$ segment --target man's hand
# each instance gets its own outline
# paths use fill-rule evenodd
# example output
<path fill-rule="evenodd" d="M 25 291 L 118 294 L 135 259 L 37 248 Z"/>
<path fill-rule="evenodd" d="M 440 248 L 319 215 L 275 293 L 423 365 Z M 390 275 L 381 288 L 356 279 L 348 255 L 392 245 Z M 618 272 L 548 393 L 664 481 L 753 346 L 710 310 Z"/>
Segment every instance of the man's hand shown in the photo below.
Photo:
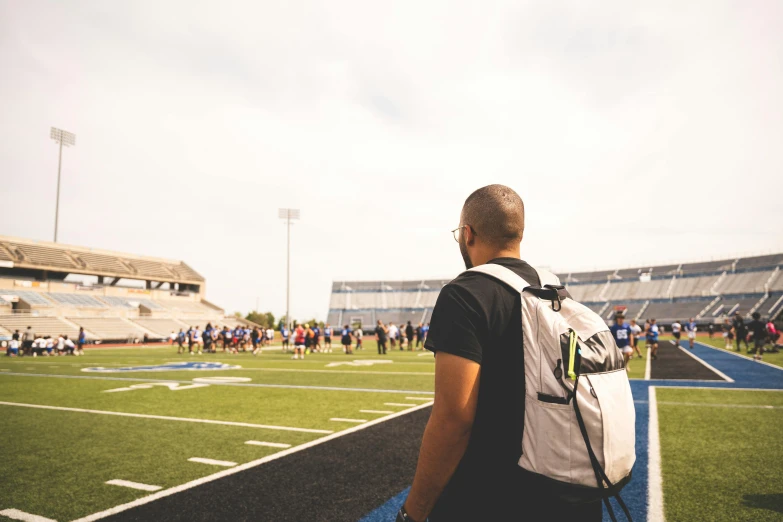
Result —
<path fill-rule="evenodd" d="M 433 410 L 423 437 L 416 473 L 410 493 L 405 503 L 405 509 L 414 521 L 423 522 L 428 516 L 463 456 L 469 441 L 476 410 L 480 375 L 480 365 L 470 360 L 443 352 L 436 352 L 435 391 Z"/>

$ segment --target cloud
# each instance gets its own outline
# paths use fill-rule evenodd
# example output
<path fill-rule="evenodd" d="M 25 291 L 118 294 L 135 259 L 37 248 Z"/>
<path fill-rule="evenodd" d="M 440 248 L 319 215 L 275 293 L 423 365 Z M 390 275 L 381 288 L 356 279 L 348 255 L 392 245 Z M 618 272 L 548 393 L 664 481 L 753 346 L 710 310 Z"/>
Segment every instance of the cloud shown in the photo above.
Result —
<path fill-rule="evenodd" d="M 64 152 L 60 237 L 66 242 L 184 259 L 207 277 L 209 299 L 232 310 L 254 308 L 257 296 L 262 309 L 284 310 L 285 228 L 277 218 L 277 207 L 301 207 L 303 219 L 292 228 L 292 306 L 296 316 L 325 316 L 331 280 L 453 277 L 462 263 L 449 231 L 456 226 L 462 201 L 477 187 L 494 182 L 509 184 L 525 198 L 528 215 L 523 255 L 534 263 L 569 271 L 783 249 L 783 237 L 773 227 L 783 216 L 774 196 L 783 190 L 783 117 L 781 56 L 783 41 L 774 21 L 783 18 L 783 7 L 773 0 L 745 6 L 729 2 L 631 4 L 619 1 L 600 4 L 517 2 L 465 5 L 452 2 L 338 3 L 134 2 L 123 4 L 89 1 L 67 3 L 0 0 L 0 98 L 0 177 L 4 202 L 0 207 L 0 234 L 51 239 L 57 148 L 48 139 L 48 126 L 59 126 L 77 133 L 77 146 Z"/>

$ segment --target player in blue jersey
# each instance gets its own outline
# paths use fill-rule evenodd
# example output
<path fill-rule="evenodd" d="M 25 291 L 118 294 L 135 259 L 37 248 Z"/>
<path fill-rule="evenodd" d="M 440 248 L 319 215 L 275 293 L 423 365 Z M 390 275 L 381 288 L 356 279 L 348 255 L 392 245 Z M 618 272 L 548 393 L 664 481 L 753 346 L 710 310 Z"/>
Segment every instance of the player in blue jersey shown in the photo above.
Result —
<path fill-rule="evenodd" d="M 321 345 L 320 341 L 321 333 L 320 327 L 316 324 L 312 327 L 313 333 L 313 339 L 311 349 L 312 352 L 321 352 Z"/>
<path fill-rule="evenodd" d="M 324 353 L 332 353 L 332 327 L 327 323 L 324 328 L 323 335 L 324 333 Z"/>
<path fill-rule="evenodd" d="M 615 316 L 615 323 L 609 328 L 612 334 L 618 347 L 623 355 L 626 371 L 629 371 L 629 361 L 633 352 L 633 348 L 632 348 L 634 337 L 632 328 L 625 322 L 625 316 L 623 312 L 617 312 Z"/>
<path fill-rule="evenodd" d="M 659 332 L 659 328 L 656 323 L 656 319 L 650 319 L 648 324 L 646 326 L 646 343 L 647 347 L 651 350 L 651 355 L 652 359 L 657 359 L 658 339 Z"/>
<path fill-rule="evenodd" d="M 694 348 L 695 339 L 697 328 L 696 321 L 695 323 L 694 318 L 691 318 L 685 326 L 685 329 L 688 335 L 689 343 L 689 348 L 692 349 Z"/>
<path fill-rule="evenodd" d="M 344 353 L 349 354 L 354 353 L 351 347 L 352 339 L 352 331 L 347 323 L 343 328 L 341 334 L 341 343 L 344 349 Z"/>

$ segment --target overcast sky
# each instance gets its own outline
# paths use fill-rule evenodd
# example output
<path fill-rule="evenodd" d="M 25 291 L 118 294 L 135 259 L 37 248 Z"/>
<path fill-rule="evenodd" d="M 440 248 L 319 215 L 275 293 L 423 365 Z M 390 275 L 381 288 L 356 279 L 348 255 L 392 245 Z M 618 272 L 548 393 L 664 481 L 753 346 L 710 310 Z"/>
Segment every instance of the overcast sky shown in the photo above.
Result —
<path fill-rule="evenodd" d="M 292 235 L 292 316 L 326 318 L 331 280 L 452 278 L 463 266 L 450 230 L 457 226 L 461 205 L 472 190 L 490 183 L 508 184 L 524 198 L 528 214 L 522 256 L 532 263 L 563 271 L 649 264 L 783 250 L 783 1 L 607 2 L 377 2 L 77 1 L 0 0 L 0 234 L 52 240 L 58 147 L 48 138 L 50 125 L 76 133 L 77 147 L 64 150 L 59 235 L 60 242 L 185 260 L 207 278 L 207 298 L 231 311 L 259 308 L 279 315 L 285 307 L 285 227 L 277 217 L 278 206 L 303 209 Z"/>

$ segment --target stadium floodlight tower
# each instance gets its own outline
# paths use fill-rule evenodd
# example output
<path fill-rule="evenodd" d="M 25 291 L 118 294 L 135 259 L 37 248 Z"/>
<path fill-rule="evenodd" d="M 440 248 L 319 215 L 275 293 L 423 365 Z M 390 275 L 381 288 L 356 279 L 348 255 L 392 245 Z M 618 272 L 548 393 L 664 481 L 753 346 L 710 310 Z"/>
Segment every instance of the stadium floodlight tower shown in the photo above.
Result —
<path fill-rule="evenodd" d="M 58 165 L 57 188 L 54 235 L 54 242 L 57 243 L 59 210 L 60 184 L 61 175 L 62 153 L 63 146 L 75 146 L 75 134 L 64 130 L 53 127 L 51 127 L 50 134 L 50 138 L 59 143 L 59 158 Z"/>
<path fill-rule="evenodd" d="M 286 288 L 286 325 L 290 333 L 292 327 L 290 315 L 290 233 L 292 221 L 300 219 L 300 209 L 283 208 L 279 208 L 279 218 L 284 219 L 287 225 L 287 265 Z"/>

